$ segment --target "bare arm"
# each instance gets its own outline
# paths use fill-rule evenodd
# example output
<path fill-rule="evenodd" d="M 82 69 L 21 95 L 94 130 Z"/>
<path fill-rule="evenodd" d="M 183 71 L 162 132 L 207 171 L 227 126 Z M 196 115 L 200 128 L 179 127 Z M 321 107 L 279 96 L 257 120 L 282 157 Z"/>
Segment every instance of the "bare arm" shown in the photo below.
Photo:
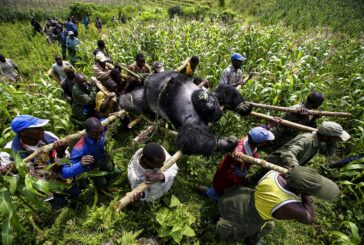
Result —
<path fill-rule="evenodd" d="M 311 196 L 302 195 L 302 201 L 301 203 L 297 202 L 289 203 L 284 205 L 275 211 L 272 215 L 274 218 L 282 220 L 295 220 L 301 223 L 309 225 L 313 223 L 314 219 L 314 215 L 313 211 L 312 200 Z"/>

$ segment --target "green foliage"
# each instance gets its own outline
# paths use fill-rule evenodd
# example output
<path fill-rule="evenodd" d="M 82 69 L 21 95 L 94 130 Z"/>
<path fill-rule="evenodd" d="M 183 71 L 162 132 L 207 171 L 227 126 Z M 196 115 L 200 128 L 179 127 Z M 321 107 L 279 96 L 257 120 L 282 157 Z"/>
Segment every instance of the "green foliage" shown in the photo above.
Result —
<path fill-rule="evenodd" d="M 361 238 L 359 234 L 358 228 L 354 223 L 347 221 L 344 222 L 339 225 L 339 228 L 344 228 L 349 229 L 349 234 L 338 231 L 330 231 L 328 234 L 330 241 L 331 244 L 340 244 L 355 245 L 360 244 L 361 240 Z"/>
<path fill-rule="evenodd" d="M 95 11 L 97 9 L 97 5 L 92 3 L 71 3 L 69 9 L 70 7 L 70 15 L 73 16 L 77 17 L 78 19 L 82 19 L 88 16 L 91 16 L 94 10 Z"/>
<path fill-rule="evenodd" d="M 87 32 L 80 26 L 80 38 L 82 42 L 77 53 L 82 58 L 75 69 L 91 77 L 94 60 L 92 53 L 96 45 L 96 40 L 101 37 L 105 40 L 113 60 L 127 64 L 132 63 L 137 52 L 145 51 L 149 65 L 155 60 L 161 60 L 169 71 L 175 68 L 190 55 L 199 55 L 201 62 L 197 70 L 197 75 L 209 78 L 212 88 L 218 84 L 222 72 L 230 63 L 230 55 L 234 52 L 240 52 L 248 58 L 243 64 L 244 73 L 255 72 L 254 77 L 240 90 L 246 100 L 250 101 L 288 106 L 302 101 L 313 88 L 324 93 L 326 98 L 322 110 L 349 111 L 354 114 L 351 119 L 325 118 L 319 120 L 337 120 L 353 136 L 350 141 L 339 146 L 338 157 L 358 153 L 364 148 L 363 122 L 364 108 L 363 90 L 364 54 L 360 35 L 333 34 L 329 29 L 292 32 L 286 26 L 265 24 L 276 24 L 275 15 L 285 7 L 271 12 L 271 19 L 265 20 L 264 25 L 243 22 L 264 18 L 263 9 L 273 9 L 277 1 L 225 1 L 230 9 L 207 10 L 205 1 L 186 1 L 177 3 L 191 13 L 189 17 L 164 20 L 167 11 L 149 2 L 129 2 L 120 6 L 101 5 L 91 12 L 91 20 L 98 14 L 106 25 L 120 10 L 128 20 L 127 24 L 113 28 L 104 28 L 100 35 L 92 24 Z M 218 213 L 215 203 L 194 194 L 192 188 L 196 183 L 210 184 L 217 165 L 222 158 L 220 153 L 207 158 L 196 156 L 186 156 L 178 161 L 179 172 L 171 191 L 172 201 L 176 206 L 166 208 L 163 201 L 157 201 L 147 205 L 143 210 L 133 206 L 126 209 L 125 213 L 114 214 L 113 201 L 117 200 L 130 190 L 127 180 L 127 165 L 131 157 L 141 145 L 130 145 L 131 141 L 146 124 L 142 124 L 131 131 L 115 132 L 107 138 L 107 149 L 111 154 L 115 163 L 122 171 L 117 180 L 119 193 L 103 193 L 90 186 L 81 194 L 74 207 L 49 215 L 44 209 L 38 210 L 39 194 L 52 190 L 51 183 L 46 184 L 29 176 L 24 165 L 20 161 L 17 167 L 21 177 L 7 176 L 1 186 L 6 188 L 1 193 L 13 209 L 12 219 L 7 218 L 10 212 L 3 209 L 0 219 L 4 225 L 5 243 L 13 239 L 13 243 L 100 244 L 104 243 L 133 244 L 139 234 L 145 237 L 154 237 L 159 230 L 166 242 L 217 244 L 218 240 L 214 234 L 214 227 Z M 17 114 L 26 113 L 51 120 L 47 128 L 60 136 L 74 133 L 74 127 L 70 119 L 70 106 L 63 101 L 59 85 L 44 75 L 54 61 L 54 55 L 61 51 L 57 45 L 48 45 L 41 35 L 33 36 L 29 23 L 1 24 L 0 33 L 7 41 L 0 43 L 0 51 L 18 64 L 24 80 L 17 85 L 0 83 L 0 117 L 2 121 L 0 142 L 2 146 L 14 136 L 9 126 L 11 119 Z M 293 222 L 279 221 L 275 230 L 263 242 L 269 244 L 283 244 L 295 242 L 299 244 L 314 244 L 336 239 L 333 235 L 328 238 L 321 235 L 336 229 L 345 220 L 357 224 L 358 234 L 363 234 L 363 162 L 355 162 L 340 170 L 327 173 L 340 184 L 341 196 L 339 201 L 330 203 L 315 201 L 315 228 Z M 218 136 L 229 135 L 243 136 L 249 128 L 265 122 L 249 117 L 242 118 L 228 111 L 212 129 Z M 298 28 L 310 28 L 305 19 L 290 11 L 296 7 L 291 4 L 286 6 L 287 16 L 296 15 L 299 21 L 291 24 Z M 174 150 L 172 140 L 157 133 L 150 140 L 162 143 L 171 154 Z M 324 158 L 316 157 L 313 162 L 318 166 L 325 163 Z M 25 228 L 24 232 L 16 228 L 16 221 Z M 192 19 L 201 20 L 204 15 L 209 16 L 201 21 L 188 21 Z M 343 226 L 340 230 L 352 237 Z M 308 9 L 302 6 L 302 17 Z M 32 217 L 35 221 L 30 224 L 28 217 Z M 175 6 L 170 1 L 165 6 Z M 280 113 L 267 112 L 272 116 Z M 220 15 L 223 23 L 217 21 Z M 192 235 L 191 225 L 196 234 Z M 247 8 L 241 12 L 240 6 Z M 242 21 L 241 17 L 250 15 Z M 317 18 L 322 18 L 316 11 Z M 167 222 L 159 223 L 164 218 Z M 171 198 L 167 195 L 163 200 Z"/>
<path fill-rule="evenodd" d="M 170 206 L 169 204 L 170 209 L 164 208 L 160 209 L 156 214 L 156 219 L 161 227 L 157 229 L 159 236 L 164 238 L 169 237 L 173 239 L 176 243 L 180 244 L 184 236 L 191 237 L 195 236 L 195 233 L 191 226 L 197 219 L 188 211 L 188 207 L 179 202 L 178 197 L 172 196 Z"/>

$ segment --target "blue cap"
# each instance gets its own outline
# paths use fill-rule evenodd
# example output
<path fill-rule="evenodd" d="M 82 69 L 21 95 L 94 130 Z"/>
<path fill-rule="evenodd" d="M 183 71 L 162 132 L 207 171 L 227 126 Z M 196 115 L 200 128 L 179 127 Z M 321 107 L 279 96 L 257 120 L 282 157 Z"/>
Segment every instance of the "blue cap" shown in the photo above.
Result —
<path fill-rule="evenodd" d="M 275 139 L 275 138 L 274 134 L 270 131 L 262 127 L 256 127 L 249 130 L 248 135 L 250 135 L 251 139 L 252 139 L 253 143 L 260 143 L 268 141 L 271 141 Z"/>
<path fill-rule="evenodd" d="M 238 61 L 242 61 L 246 60 L 246 58 L 240 54 L 238 53 L 234 53 L 231 57 L 231 61 L 237 60 Z"/>
<path fill-rule="evenodd" d="M 42 127 L 46 125 L 49 121 L 50 120 L 44 119 L 40 119 L 36 117 L 34 117 L 30 115 L 19 115 L 12 120 L 11 125 L 12 130 L 16 133 L 28 128 L 33 128 Z"/>

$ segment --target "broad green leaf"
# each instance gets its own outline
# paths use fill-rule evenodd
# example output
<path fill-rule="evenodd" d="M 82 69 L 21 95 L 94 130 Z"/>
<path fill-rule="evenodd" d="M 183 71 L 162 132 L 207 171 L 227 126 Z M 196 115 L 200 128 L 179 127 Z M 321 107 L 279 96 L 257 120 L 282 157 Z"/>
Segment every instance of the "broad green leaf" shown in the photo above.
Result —
<path fill-rule="evenodd" d="M 183 231 L 183 235 L 187 236 L 192 237 L 196 235 L 193 229 L 188 226 L 185 226 L 184 230 Z"/>
<path fill-rule="evenodd" d="M 49 192 L 49 183 L 47 181 L 40 179 L 33 178 L 33 187 L 38 190 L 45 194 L 48 194 Z"/>
<path fill-rule="evenodd" d="M 6 176 L 4 177 L 5 179 L 9 184 L 9 189 L 12 195 L 13 193 L 14 195 L 14 191 L 15 192 L 17 188 L 17 184 L 19 180 L 19 176 L 17 175 L 13 176 Z"/>
<path fill-rule="evenodd" d="M 13 227 L 11 223 L 11 218 L 12 217 L 8 216 L 3 220 L 2 235 L 2 244 L 7 245 L 11 245 L 14 237 L 13 236 Z"/>
<path fill-rule="evenodd" d="M 169 207 L 177 207 L 181 205 L 180 200 L 179 202 L 178 198 L 173 195 L 172 195 L 171 199 L 171 203 Z"/>
<path fill-rule="evenodd" d="M 341 169 L 341 171 L 347 171 L 360 169 L 364 169 L 364 164 L 350 164 Z"/>

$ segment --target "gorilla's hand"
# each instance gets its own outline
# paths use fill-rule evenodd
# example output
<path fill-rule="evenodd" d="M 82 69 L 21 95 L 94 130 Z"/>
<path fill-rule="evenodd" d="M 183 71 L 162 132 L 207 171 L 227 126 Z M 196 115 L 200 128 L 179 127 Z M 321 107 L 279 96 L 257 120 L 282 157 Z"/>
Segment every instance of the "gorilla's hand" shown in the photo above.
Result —
<path fill-rule="evenodd" d="M 232 136 L 228 137 L 223 137 L 219 139 L 218 140 L 218 150 L 221 152 L 232 152 L 238 143 L 239 141 L 235 136 Z"/>
<path fill-rule="evenodd" d="M 241 115 L 244 116 L 246 116 L 250 114 L 253 108 L 252 104 L 248 102 L 243 102 L 239 104 L 236 108 L 236 112 Z"/>

